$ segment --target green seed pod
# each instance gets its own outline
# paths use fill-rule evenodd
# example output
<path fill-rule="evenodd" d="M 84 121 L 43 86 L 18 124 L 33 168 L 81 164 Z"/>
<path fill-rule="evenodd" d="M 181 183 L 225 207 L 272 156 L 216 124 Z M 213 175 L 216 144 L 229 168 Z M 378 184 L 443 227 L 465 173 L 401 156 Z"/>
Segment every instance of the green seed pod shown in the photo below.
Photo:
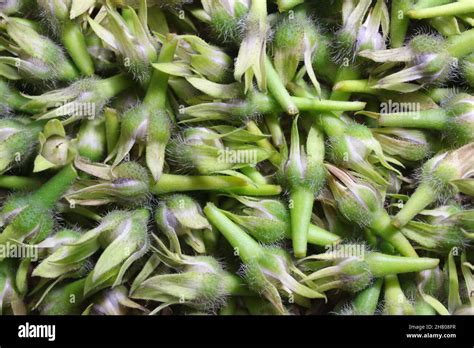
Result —
<path fill-rule="evenodd" d="M 164 110 L 157 109 L 144 103 L 136 107 L 131 109 L 125 113 L 122 120 L 120 137 L 114 149 L 105 160 L 107 162 L 115 157 L 112 167 L 115 167 L 121 163 L 123 159 L 127 156 L 135 144 L 144 145 L 146 148 L 146 159 L 147 165 L 151 172 L 154 180 L 157 181 L 162 173 L 164 163 L 165 149 L 170 137 L 171 127 L 170 119 L 167 112 Z"/>
<path fill-rule="evenodd" d="M 389 275 L 385 277 L 384 290 L 385 295 L 384 302 L 384 314 L 391 315 L 415 315 L 415 308 L 411 302 L 406 296 L 401 288 L 397 275 Z"/>
<path fill-rule="evenodd" d="M 48 92 L 42 95 L 36 96 L 28 96 L 30 100 L 23 108 L 42 109 L 46 111 L 37 118 L 41 120 L 55 118 L 63 118 L 63 124 L 65 125 L 79 120 L 96 118 L 101 112 L 110 99 L 125 89 L 130 85 L 130 81 L 123 75 L 117 75 L 106 79 L 86 78 L 79 80 L 64 88 Z"/>
<path fill-rule="evenodd" d="M 142 312 L 149 312 L 146 308 L 128 298 L 128 289 L 124 286 L 119 286 L 114 288 L 105 290 L 93 299 L 93 303 L 87 310 L 87 314 L 98 315 L 128 315 L 133 314 L 132 310 L 138 310 Z"/>
<path fill-rule="evenodd" d="M 250 1 L 246 0 L 240 0 L 228 2 L 219 0 L 219 1 L 205 0 L 201 2 L 206 15 L 202 19 L 209 23 L 214 37 L 216 37 L 221 43 L 231 43 L 238 44 L 241 40 L 241 23 L 247 13 L 250 6 Z"/>
<path fill-rule="evenodd" d="M 42 123 L 36 122 L 29 123 L 29 122 L 20 118 L 12 119 L 4 118 L 0 120 L 0 174 L 4 173 L 12 168 L 20 166 L 27 163 L 34 151 L 37 144 L 37 138 L 42 127 Z"/>
<path fill-rule="evenodd" d="M 443 135 L 447 138 L 448 143 L 456 146 L 468 144 L 474 140 L 474 96 L 464 93 L 460 93 L 447 101 L 444 106 L 449 118 L 446 127 L 443 131 Z"/>
<path fill-rule="evenodd" d="M 15 14 L 20 12 L 28 6 L 31 6 L 31 1 L 29 0 L 6 0 L 0 3 L 0 13 L 2 13 L 6 15 L 10 15 Z"/>
<path fill-rule="evenodd" d="M 215 311 L 225 303 L 225 298 L 231 295 L 248 295 L 248 291 L 239 277 L 223 270 L 222 266 L 217 260 L 210 256 L 187 256 L 180 253 L 176 254 L 169 250 L 159 239 L 155 237 L 157 243 L 156 256 L 167 265 L 177 271 L 177 273 L 155 275 L 141 282 L 131 293 L 131 298 L 164 302 L 153 311 L 153 315 L 169 305 L 182 304 L 196 309 L 208 311 Z"/>
<path fill-rule="evenodd" d="M 106 143 L 105 124 L 104 119 L 99 119 L 98 118 L 91 120 L 86 120 L 82 123 L 79 131 L 77 135 L 77 142 L 76 144 L 78 153 L 82 156 L 87 158 L 94 162 L 97 162 L 103 160 L 106 154 Z"/>
<path fill-rule="evenodd" d="M 185 129 L 171 145 L 170 149 L 170 153 L 175 162 L 194 169 L 201 174 L 207 174 L 214 173 L 225 170 L 234 169 L 250 165 L 254 165 L 268 158 L 269 154 L 266 150 L 254 145 L 231 142 L 225 142 L 226 138 L 225 134 L 222 135 L 208 128 L 200 127 L 191 127 Z"/>
<path fill-rule="evenodd" d="M 115 8 L 108 6 L 106 8 L 108 24 L 107 28 L 93 19 L 88 17 L 89 24 L 96 34 L 102 39 L 105 44 L 118 55 L 123 62 L 124 67 L 133 75 L 135 79 L 141 83 L 146 84 L 149 80 L 151 76 L 151 63 L 155 62 L 158 57 L 157 52 L 158 46 L 156 42 L 153 38 L 148 28 L 147 17 L 147 9 L 145 1 L 141 1 L 138 15 L 132 8 L 128 12 L 133 30 L 129 28 L 127 21 L 123 18 Z"/>
<path fill-rule="evenodd" d="M 406 67 L 398 72 L 387 75 L 373 82 L 371 87 L 392 90 L 405 93 L 415 91 L 426 85 L 441 83 L 448 79 L 451 73 L 453 64 L 453 57 L 449 54 L 446 42 L 441 38 L 436 36 L 425 34 L 421 34 L 413 37 L 406 47 L 399 48 L 395 48 L 387 50 L 366 50 L 359 53 L 359 55 L 377 62 L 402 62 L 406 63 Z M 421 84 L 416 84 L 410 83 L 415 81 Z"/>
<path fill-rule="evenodd" d="M 33 244 L 38 243 L 45 239 L 52 230 L 54 222 L 53 215 L 53 209 L 56 203 L 70 187 L 77 177 L 77 172 L 71 166 L 67 166 L 58 173 L 46 183 L 42 185 L 39 189 L 26 198 L 22 198 L 14 197 L 4 205 L 0 214 L 5 218 L 0 219 L 3 223 L 7 222 L 7 226 L 0 235 L 0 245 L 6 242 L 10 239 L 15 239 L 21 242 L 26 240 L 32 242 Z"/>
<path fill-rule="evenodd" d="M 474 144 L 470 143 L 458 149 L 449 152 L 445 152 L 435 156 L 424 164 L 422 168 L 421 182 L 429 185 L 437 197 L 441 199 L 451 197 L 460 187 L 457 186 L 458 181 L 471 175 L 474 168 L 474 161 L 473 157 L 474 149 Z"/>
<path fill-rule="evenodd" d="M 61 23 L 63 23 L 69 19 L 69 15 L 71 6 L 71 0 L 40 0 L 37 2 L 40 9 L 44 12 L 43 14 L 45 18 L 48 22 L 53 30 L 57 31 Z"/>
<path fill-rule="evenodd" d="M 77 183 L 64 197 L 72 204 L 96 206 L 114 203 L 126 206 L 141 206 L 150 199 L 150 177 L 148 171 L 136 162 L 124 162 L 112 170 L 109 166 L 89 164 L 80 159 L 75 161 L 76 166 L 80 169 L 92 175 L 98 176 L 103 179 L 91 180 L 84 180 Z"/>
<path fill-rule="evenodd" d="M 236 196 L 235 198 L 245 206 L 238 211 L 241 215 L 234 214 L 229 212 L 224 212 L 227 216 L 242 227 L 253 237 L 257 240 L 264 243 L 274 243 L 291 236 L 290 225 L 290 216 L 287 208 L 284 203 L 278 200 L 270 199 L 262 199 L 260 200 L 249 197 Z"/>
<path fill-rule="evenodd" d="M 314 86 L 318 91 L 318 96 L 320 93 L 320 87 L 315 74 L 312 63 L 315 52 L 320 45 L 321 35 L 313 22 L 307 15 L 299 10 L 293 17 L 281 16 L 276 25 L 273 40 L 274 62 L 275 68 L 281 78 L 284 85 L 293 80 L 296 74 L 300 61 L 304 61 L 305 67 L 310 78 Z"/>
<path fill-rule="evenodd" d="M 191 35 L 183 35 L 179 37 L 181 38 L 179 47 L 184 52 L 178 51 L 180 57 L 189 64 L 189 67 L 200 75 L 213 82 L 218 83 L 229 83 L 234 81 L 231 73 L 233 64 L 232 58 L 228 55 L 220 48 L 209 44 L 197 36 Z M 155 64 L 155 66 L 159 66 L 161 64 Z"/>
<path fill-rule="evenodd" d="M 288 313 L 283 305 L 280 293 L 286 294 L 291 293 L 310 299 L 317 298 L 326 298 L 322 294 L 302 284 L 292 276 L 295 268 L 290 256 L 284 249 L 277 247 L 263 247 L 247 234 L 216 207 L 212 203 L 208 203 L 204 209 L 204 212 L 210 222 L 219 230 L 232 246 L 244 264 L 244 271 L 245 277 L 251 289 L 256 291 L 269 300 L 277 311 L 281 314 Z"/>
<path fill-rule="evenodd" d="M 33 172 L 38 172 L 50 169 L 55 169 L 60 168 L 72 162 L 73 159 L 76 154 L 75 150 L 67 136 L 65 130 L 60 121 L 56 120 L 50 120 L 45 126 L 43 131 L 39 135 L 40 150 L 39 153 L 35 159 Z"/>
<path fill-rule="evenodd" d="M 16 289 L 15 275 L 16 269 L 15 264 L 13 259 L 7 259 L 0 262 L 0 314 L 5 315 L 11 313 L 15 315 L 26 315 L 26 309 L 25 305 L 17 288 Z"/>
<path fill-rule="evenodd" d="M 7 57 L 1 57 L 0 62 L 18 69 L 20 76 L 26 79 L 33 80 L 71 80 L 77 77 L 77 72 L 75 68 L 65 55 L 61 48 L 50 39 L 40 34 L 31 27 L 22 22 L 18 19 L 9 17 L 5 19 L 6 31 L 9 37 L 12 41 L 11 44 L 15 53 L 21 52 L 21 58 Z"/>
<path fill-rule="evenodd" d="M 112 282 L 112 286 L 116 286 L 122 283 L 125 273 L 134 262 L 147 253 L 150 244 L 148 234 L 148 221 L 150 215 L 148 211 L 144 209 L 134 211 L 130 212 L 130 217 L 121 222 L 116 229 L 106 230 L 99 235 L 99 242 L 104 249 L 93 269 L 89 274 L 85 284 L 84 292 L 87 296 L 97 291 Z"/>
<path fill-rule="evenodd" d="M 155 219 L 159 229 L 165 233 L 170 241 L 171 249 L 177 253 L 181 253 L 181 248 L 179 242 L 178 237 L 182 237 L 186 243 L 195 251 L 200 254 L 206 253 L 206 249 L 204 239 L 204 235 L 211 232 L 211 227 L 208 221 L 203 215 L 199 204 L 189 196 L 181 194 L 175 194 L 164 199 L 164 201 L 160 202 L 156 210 Z"/>
<path fill-rule="evenodd" d="M 467 56 L 462 62 L 461 66 L 461 70 L 465 80 L 469 86 L 474 87 L 474 54 Z"/>
<path fill-rule="evenodd" d="M 337 204 L 338 208 L 342 215 L 346 217 L 350 221 L 356 223 L 362 227 L 366 227 L 371 226 L 378 213 L 383 209 L 383 200 L 378 190 L 368 183 L 357 179 L 347 172 L 345 172 L 332 165 L 328 165 L 328 168 L 334 176 L 329 178 L 329 186 Z"/>
<path fill-rule="evenodd" d="M 400 128 L 378 128 L 372 130 L 374 137 L 381 145 L 383 152 L 391 156 L 395 156 L 408 161 L 420 161 L 428 157 L 434 152 L 435 144 L 433 137 L 429 133 L 419 130 L 415 130 Z"/>
<path fill-rule="evenodd" d="M 47 294 L 41 302 L 39 308 L 41 315 L 79 315 L 83 307 L 84 295 L 83 296 L 85 279 L 80 279 L 72 282 L 67 282 L 57 285 L 50 291 Z"/>
<path fill-rule="evenodd" d="M 388 182 L 384 176 L 384 172 L 371 163 L 371 159 L 376 159 L 384 167 L 398 174 L 402 174 L 388 162 L 404 167 L 402 163 L 384 154 L 381 144 L 377 141 L 369 128 L 361 124 L 352 123 L 346 125 L 343 133 L 329 137 L 329 155 L 333 163 L 346 168 L 352 169 L 368 179 L 382 186 L 386 186 Z"/>
<path fill-rule="evenodd" d="M 55 250 L 35 268 L 32 275 L 44 278 L 56 278 L 72 272 L 76 272 L 88 267 L 88 258 L 98 251 L 101 246 L 99 240 L 99 236 L 103 233 L 117 229 L 122 222 L 130 218 L 131 214 L 129 211 L 123 211 L 117 210 L 109 213 L 103 217 L 100 224 L 95 228 L 79 236 L 75 236 L 75 240 L 71 241 L 66 244 L 61 246 Z M 44 240 L 48 245 L 51 241 Z"/>

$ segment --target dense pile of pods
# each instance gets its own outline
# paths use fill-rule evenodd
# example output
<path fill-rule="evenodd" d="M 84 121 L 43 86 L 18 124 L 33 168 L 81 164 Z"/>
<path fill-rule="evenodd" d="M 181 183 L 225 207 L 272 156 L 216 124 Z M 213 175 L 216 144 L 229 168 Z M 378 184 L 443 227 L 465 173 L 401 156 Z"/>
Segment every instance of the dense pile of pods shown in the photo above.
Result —
<path fill-rule="evenodd" d="M 441 315 L 474 314 L 474 94 L 474 0 L 0 0 L 0 315 Z"/>

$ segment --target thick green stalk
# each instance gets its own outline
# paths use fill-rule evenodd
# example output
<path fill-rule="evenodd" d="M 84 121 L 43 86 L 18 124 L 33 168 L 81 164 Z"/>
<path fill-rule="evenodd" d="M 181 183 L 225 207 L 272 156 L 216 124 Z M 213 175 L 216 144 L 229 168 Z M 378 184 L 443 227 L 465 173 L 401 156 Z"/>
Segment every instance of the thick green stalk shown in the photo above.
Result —
<path fill-rule="evenodd" d="M 371 274 L 375 277 L 381 277 L 392 274 L 419 272 L 425 270 L 435 268 L 439 263 L 439 259 L 420 257 L 413 257 L 389 255 L 375 252 L 371 252 L 363 258 L 368 263 Z"/>
<path fill-rule="evenodd" d="M 267 181 L 265 177 L 254 167 L 248 166 L 249 167 L 244 167 L 240 169 L 241 172 L 248 177 L 255 183 L 258 184 L 263 185 L 267 184 Z"/>
<path fill-rule="evenodd" d="M 157 108 L 158 109 L 164 109 L 166 106 L 166 91 L 167 93 L 169 75 L 167 73 L 154 69 L 149 86 L 148 87 L 146 95 L 144 99 L 144 103 Z M 158 63 L 168 63 L 173 61 L 174 56 L 176 49 L 178 40 L 170 34 L 166 39 L 161 49 L 158 59 Z"/>
<path fill-rule="evenodd" d="M 336 84 L 341 81 L 350 80 L 355 80 L 360 78 L 361 74 L 360 68 L 357 64 L 352 66 L 342 66 L 338 71 L 336 76 L 335 83 Z M 350 93 L 339 91 L 333 90 L 331 93 L 330 99 L 340 101 L 346 101 L 350 99 Z"/>
<path fill-rule="evenodd" d="M 99 89 L 104 96 L 108 98 L 111 98 L 115 96 L 131 86 L 132 80 L 125 74 L 119 74 L 103 80 L 99 82 Z"/>
<path fill-rule="evenodd" d="M 292 205 L 290 209 L 291 229 L 292 233 L 293 249 L 295 257 L 301 258 L 306 256 L 308 239 L 308 231 L 311 218 L 314 201 L 314 193 L 310 190 L 303 188 L 292 188 L 290 195 L 290 201 Z"/>
<path fill-rule="evenodd" d="M 203 190 L 209 190 L 216 191 L 245 186 L 249 184 L 244 179 L 236 177 L 226 176 L 192 176 L 168 174 L 162 174 L 158 182 L 151 189 L 152 193 L 157 194 L 161 194 L 173 192 L 181 192 Z"/>
<path fill-rule="evenodd" d="M 377 95 L 380 94 L 380 90 L 372 88 L 368 86 L 368 79 L 363 79 L 361 80 L 343 80 L 336 83 L 333 87 L 333 93 L 339 92 L 352 93 L 361 93 L 373 95 Z"/>
<path fill-rule="evenodd" d="M 221 281 L 223 285 L 223 287 L 227 292 L 228 294 L 236 296 L 246 296 L 254 294 L 245 286 L 245 281 L 244 281 L 238 276 L 234 274 L 228 273 L 227 273 L 222 277 Z"/>
<path fill-rule="evenodd" d="M 366 104 L 365 102 L 360 102 L 356 101 L 352 102 L 332 100 L 320 100 L 315 98 L 313 99 L 308 98 L 292 97 L 293 101 L 297 107 L 301 111 L 359 111 L 364 109 Z"/>
<path fill-rule="evenodd" d="M 282 12 L 290 10 L 296 6 L 300 4 L 304 3 L 305 0 L 278 0 L 276 1 L 278 6 L 279 12 Z"/>
<path fill-rule="evenodd" d="M 393 217 L 392 223 L 395 227 L 400 228 L 404 226 L 409 222 L 419 213 L 429 205 L 435 201 L 437 197 L 434 189 L 429 184 L 425 183 L 421 183 L 415 191 L 410 197 L 408 201 L 404 204 L 402 208 L 394 218 Z"/>
<path fill-rule="evenodd" d="M 14 190 L 30 191 L 40 187 L 41 181 L 35 178 L 24 177 L 16 176 L 9 176 L 3 175 L 5 176 L 0 176 L 0 187 L 5 189 Z"/>
<path fill-rule="evenodd" d="M 266 54 L 265 59 L 265 65 L 267 82 L 268 88 L 272 95 L 278 102 L 285 112 L 290 115 L 294 115 L 298 113 L 298 109 L 290 95 L 286 89 L 272 63 L 269 57 Z"/>
<path fill-rule="evenodd" d="M 372 231 L 387 241 L 401 254 L 405 256 L 412 257 L 418 257 L 417 253 L 407 238 L 398 230 L 392 225 L 390 216 L 388 214 L 383 208 L 374 218 L 373 222 L 369 227 Z"/>
<path fill-rule="evenodd" d="M 461 58 L 473 52 L 474 52 L 474 44 L 473 46 L 474 38 L 474 29 L 471 29 L 464 32 L 459 35 L 453 36 L 447 40 L 448 46 L 447 50 L 453 57 L 457 58 Z"/>
<path fill-rule="evenodd" d="M 322 100 L 315 98 L 295 97 L 291 97 L 293 102 L 300 111 L 359 111 L 364 109 L 366 104 L 365 102 L 360 102 L 356 101 L 352 102 L 332 100 Z M 279 112 L 280 111 L 284 111 L 276 101 L 271 96 L 260 94 L 258 96 L 254 96 L 254 104 L 258 111 L 263 114 Z"/>
<path fill-rule="evenodd" d="M 406 297 L 401 288 L 398 279 L 397 275 L 389 275 L 385 277 L 385 282 L 384 287 L 385 291 L 385 310 L 386 314 L 393 315 L 414 315 L 415 311 L 413 307 Z"/>
<path fill-rule="evenodd" d="M 283 159 L 281 155 L 273 146 L 268 139 L 264 139 L 257 141 L 256 144 L 263 149 L 271 153 L 271 156 L 269 157 L 269 161 L 276 166 L 279 167 Z M 256 135 L 261 135 L 263 134 L 257 125 L 254 121 L 249 121 L 246 125 L 248 131 Z"/>
<path fill-rule="evenodd" d="M 358 293 L 353 301 L 353 305 L 355 312 L 354 314 L 359 315 L 374 315 L 375 311 L 376 311 L 383 283 L 383 279 L 379 277 L 372 285 L 366 289 Z"/>
<path fill-rule="evenodd" d="M 94 73 L 94 64 L 92 59 L 87 49 L 85 38 L 79 26 L 76 22 L 72 21 L 67 21 L 62 28 L 62 41 L 66 49 L 70 55 L 74 63 L 85 76 L 92 76 Z"/>
<path fill-rule="evenodd" d="M 116 145 L 120 135 L 120 123 L 118 115 L 115 110 L 107 107 L 104 111 L 105 127 L 106 132 L 107 150 L 108 154 L 112 152 Z"/>
<path fill-rule="evenodd" d="M 263 184 L 258 184 L 254 185 L 252 184 L 248 184 L 243 186 L 224 188 L 219 190 L 232 193 L 239 195 L 256 196 L 272 196 L 279 195 L 282 190 L 279 185 Z"/>
<path fill-rule="evenodd" d="M 270 113 L 266 115 L 265 116 L 265 122 L 269 131 L 272 136 L 272 140 L 274 145 L 279 148 L 283 145 L 284 141 L 284 136 L 282 128 L 280 123 L 278 114 L 274 113 Z"/>
<path fill-rule="evenodd" d="M 333 233 L 321 228 L 318 226 L 310 223 L 308 230 L 308 243 L 321 246 L 327 246 L 336 244 L 341 241 L 341 237 Z"/>
<path fill-rule="evenodd" d="M 212 203 L 207 203 L 204 209 L 204 212 L 210 223 L 216 227 L 236 251 L 244 263 L 250 263 L 254 260 L 262 255 L 262 247 L 251 237 L 235 224 Z"/>
<path fill-rule="evenodd" d="M 54 206 L 54 205 L 70 187 L 77 178 L 77 172 L 71 164 L 65 167 L 58 173 L 44 184 L 35 192 L 32 194 L 31 199 L 39 203 L 45 207 L 50 208 Z"/>
<path fill-rule="evenodd" d="M 393 0 L 391 7 L 390 30 L 390 42 L 391 48 L 397 48 L 402 46 L 405 40 L 406 35 L 409 23 L 409 17 L 405 14 L 411 7 L 413 3 L 413 0 Z"/>
<path fill-rule="evenodd" d="M 464 14 L 468 14 L 474 11 L 474 3 L 470 1 L 460 1 L 438 6 L 407 11 L 407 15 L 410 17 L 416 19 L 421 19 L 432 18 L 440 16 L 448 16 Z"/>
<path fill-rule="evenodd" d="M 379 126 L 388 127 L 415 128 L 419 128 L 439 130 L 445 129 L 449 118 L 445 111 L 442 109 L 434 109 L 430 110 L 425 110 L 394 113 L 381 113 L 377 121 Z"/>

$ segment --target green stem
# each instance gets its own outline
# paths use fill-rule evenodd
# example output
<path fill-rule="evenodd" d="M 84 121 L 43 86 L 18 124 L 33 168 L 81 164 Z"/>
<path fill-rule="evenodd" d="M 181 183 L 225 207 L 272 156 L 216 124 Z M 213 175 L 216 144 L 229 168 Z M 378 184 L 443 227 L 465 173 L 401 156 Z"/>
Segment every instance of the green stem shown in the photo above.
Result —
<path fill-rule="evenodd" d="M 67 21 L 64 25 L 62 29 L 62 41 L 66 49 L 70 55 L 74 63 L 85 76 L 92 76 L 94 73 L 94 64 L 92 59 L 87 49 L 86 41 L 81 29 L 77 23 L 73 21 Z"/>
<path fill-rule="evenodd" d="M 373 95 L 377 95 L 380 94 L 380 90 L 372 88 L 368 86 L 368 79 L 363 79 L 361 80 L 345 80 L 337 82 L 333 87 L 333 91 L 336 92 L 357 93 L 361 93 Z"/>
<path fill-rule="evenodd" d="M 298 109 L 295 103 L 282 82 L 277 72 L 274 68 L 268 56 L 266 54 L 265 59 L 266 78 L 267 80 L 268 88 L 272 95 L 278 102 L 285 112 L 290 115 L 294 115 L 298 113 Z"/>
<path fill-rule="evenodd" d="M 244 263 L 250 263 L 254 260 L 262 255 L 263 251 L 261 246 L 252 238 L 229 219 L 212 203 L 207 203 L 204 209 L 204 212 L 210 223 L 216 227 L 237 252 Z"/>
<path fill-rule="evenodd" d="M 278 6 L 279 12 L 284 12 L 289 10 L 300 4 L 304 3 L 305 0 L 278 0 L 276 1 Z"/>
<path fill-rule="evenodd" d="M 373 222 L 370 226 L 370 230 L 371 230 L 378 235 L 387 241 L 401 254 L 405 256 L 412 257 L 418 257 L 417 253 L 407 238 L 398 230 L 392 225 L 390 217 L 386 211 L 383 208 L 375 217 Z"/>
<path fill-rule="evenodd" d="M 159 180 L 152 188 L 152 193 L 157 194 L 161 194 L 173 192 L 198 191 L 199 190 L 224 190 L 226 189 L 240 187 L 248 185 L 248 184 L 244 179 L 236 177 L 226 176 L 191 176 L 168 174 L 162 174 Z"/>
<path fill-rule="evenodd" d="M 434 202 L 437 198 L 434 190 L 429 184 L 425 183 L 421 183 L 402 208 L 394 218 L 392 222 L 393 225 L 398 228 L 402 228 L 404 226 L 409 222 L 420 212 L 430 204 Z"/>
<path fill-rule="evenodd" d="M 112 77 L 103 80 L 99 82 L 100 86 L 99 89 L 104 96 L 108 98 L 111 98 L 115 96 L 131 86 L 133 81 L 125 74 L 119 74 Z"/>
<path fill-rule="evenodd" d="M 324 100 L 305 98 L 296 97 L 292 97 L 293 101 L 300 111 L 359 111 L 364 109 L 366 104 L 365 102 L 359 102 L 355 101 L 353 102 L 330 100 Z"/>
<path fill-rule="evenodd" d="M 290 197 L 292 204 L 292 208 L 290 209 L 291 229 L 292 233 L 293 249 L 295 257 L 301 258 L 306 256 L 309 225 L 311 220 L 312 210 L 314 202 L 314 193 L 310 190 L 303 188 L 296 188 L 291 190 Z"/>
<path fill-rule="evenodd" d="M 120 123 L 118 115 L 115 109 L 106 108 L 104 112 L 105 124 L 106 135 L 107 147 L 107 153 L 111 153 L 115 147 L 119 138 L 120 132 Z"/>
<path fill-rule="evenodd" d="M 323 113 L 320 118 L 322 127 L 327 136 L 331 137 L 341 135 L 345 132 L 345 123 L 335 115 L 328 113 Z"/>
<path fill-rule="evenodd" d="M 420 9 L 407 11 L 407 15 L 410 17 L 416 19 L 421 19 L 432 18 L 440 16 L 450 16 L 455 15 L 466 14 L 474 12 L 474 3 L 470 1 L 459 1 L 439 6 Z"/>
<path fill-rule="evenodd" d="M 353 305 L 355 312 L 354 314 L 361 315 L 374 315 L 377 308 L 378 301 L 380 296 L 381 290 L 383 283 L 383 279 L 379 277 L 372 285 L 366 289 L 358 293 L 353 301 Z"/>
<path fill-rule="evenodd" d="M 313 224 L 309 224 L 308 233 L 308 243 L 321 246 L 325 246 L 337 244 L 341 241 L 341 237 L 333 233 L 321 228 L 318 226 Z"/>
<path fill-rule="evenodd" d="M 144 99 L 144 103 L 154 107 L 158 109 L 165 109 L 166 105 L 166 91 L 167 93 L 169 75 L 156 69 L 154 69 L 149 86 L 148 87 L 146 95 Z M 158 60 L 159 63 L 168 63 L 173 61 L 174 56 L 176 49 L 178 40 L 171 34 L 166 37 L 166 39 L 161 48 Z"/>
<path fill-rule="evenodd" d="M 272 136 L 273 143 L 276 147 L 280 148 L 283 144 L 284 142 L 284 138 L 283 131 L 281 127 L 278 114 L 274 113 L 270 113 L 270 114 L 265 115 L 265 122 L 269 131 Z"/>
<path fill-rule="evenodd" d="M 272 154 L 269 158 L 269 161 L 273 164 L 278 167 L 281 163 L 283 159 L 282 158 L 281 154 L 275 149 L 268 139 L 263 139 L 256 142 L 258 146 Z M 253 134 L 257 135 L 261 135 L 263 134 L 257 125 L 254 121 L 250 121 L 246 123 L 247 129 L 247 130 Z"/>
<path fill-rule="evenodd" d="M 360 67 L 358 66 L 342 66 L 338 71 L 335 80 L 336 85 L 339 81 L 351 80 L 355 80 L 360 78 L 361 74 Z M 333 90 L 331 93 L 330 99 L 340 101 L 346 101 L 350 99 L 350 93 L 339 91 Z"/>
<path fill-rule="evenodd" d="M 446 112 L 442 109 L 433 109 L 429 110 L 414 111 L 395 113 L 382 113 L 377 121 L 379 126 L 388 127 L 411 128 L 418 128 L 440 130 L 445 130 L 448 119 Z"/>
<path fill-rule="evenodd" d="M 384 286 L 385 290 L 385 310 L 386 314 L 393 315 L 411 315 L 415 314 L 415 310 L 406 297 L 401 288 L 398 279 L 397 275 L 389 275 L 385 277 L 385 282 Z"/>
<path fill-rule="evenodd" d="M 409 23 L 409 17 L 405 14 L 412 6 L 414 0 L 393 0 L 391 7 L 390 30 L 390 42 L 391 48 L 397 48 L 402 46 L 405 40 L 406 35 Z"/>
<path fill-rule="evenodd" d="M 474 52 L 474 45 L 472 44 L 474 40 L 474 28 L 469 30 L 465 31 L 459 35 L 453 36 L 447 40 L 448 46 L 447 50 L 453 57 L 457 58 L 461 58 L 473 52 Z"/>
<path fill-rule="evenodd" d="M 0 188 L 15 190 L 29 191 L 33 190 L 37 188 L 41 185 L 41 181 L 35 178 L 24 177 L 16 176 L 0 176 Z"/>
<path fill-rule="evenodd" d="M 248 166 L 249 167 L 244 167 L 240 169 L 241 172 L 248 177 L 255 183 L 258 184 L 263 185 L 267 184 L 267 181 L 265 177 L 254 167 Z"/>
<path fill-rule="evenodd" d="M 435 268 L 439 263 L 439 259 L 420 257 L 413 257 L 389 255 L 376 252 L 372 252 L 363 259 L 368 263 L 371 272 L 374 277 L 381 277 L 392 274 L 419 272 L 425 270 Z"/>
<path fill-rule="evenodd" d="M 300 111 L 359 111 L 364 109 L 366 104 L 365 102 L 354 102 L 330 100 L 321 100 L 316 98 L 294 97 L 290 97 L 299 110 Z M 276 101 L 270 96 L 259 93 L 253 96 L 253 103 L 259 112 L 263 114 L 274 113 L 280 111 L 284 111 Z"/>
<path fill-rule="evenodd" d="M 222 277 L 221 281 L 223 285 L 223 287 L 226 291 L 228 294 L 236 296 L 248 296 L 253 294 L 247 287 L 244 280 L 237 275 L 229 273 L 227 273 Z"/>
<path fill-rule="evenodd" d="M 257 196 L 272 196 L 279 195 L 282 190 L 279 185 L 261 184 L 254 185 L 250 184 L 245 185 L 247 186 L 232 187 L 219 189 L 222 191 L 233 193 L 238 195 Z"/>
<path fill-rule="evenodd" d="M 41 204 L 45 207 L 52 207 L 62 196 L 70 187 L 73 184 L 77 177 L 77 173 L 72 165 L 68 165 L 48 181 L 39 188 L 36 192 L 32 194 L 31 199 Z"/>
<path fill-rule="evenodd" d="M 451 95 L 452 95 L 453 91 L 451 88 L 434 88 L 427 91 L 427 94 L 434 102 L 439 103 Z"/>

